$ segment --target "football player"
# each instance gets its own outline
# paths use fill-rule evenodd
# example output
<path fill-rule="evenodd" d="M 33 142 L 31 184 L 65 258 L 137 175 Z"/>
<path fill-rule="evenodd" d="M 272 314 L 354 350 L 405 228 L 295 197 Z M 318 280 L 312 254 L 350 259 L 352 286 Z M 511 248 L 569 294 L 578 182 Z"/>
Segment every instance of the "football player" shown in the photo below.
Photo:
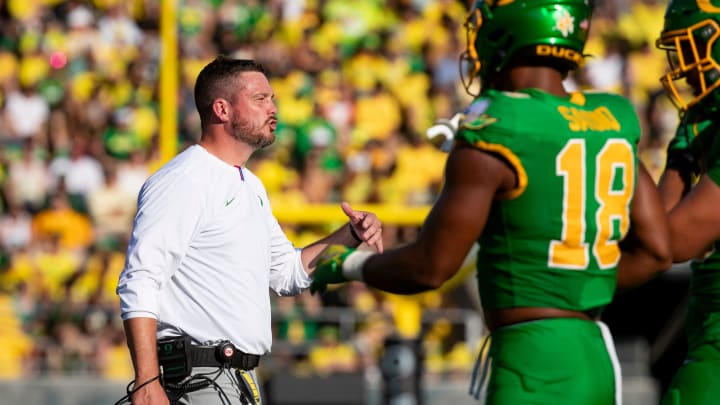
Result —
<path fill-rule="evenodd" d="M 661 79 L 669 95 L 680 111 L 680 122 L 675 135 L 668 146 L 666 167 L 660 181 L 661 194 L 668 212 L 674 262 L 691 261 L 691 288 L 685 323 L 688 351 L 686 360 L 675 375 L 662 399 L 662 404 L 717 404 L 720 397 L 720 253 L 717 248 L 720 237 L 720 211 L 717 207 L 720 202 L 720 140 L 717 136 L 720 131 L 720 42 L 720 3 L 700 0 L 671 0 L 666 11 L 663 30 L 656 45 L 667 52 L 671 70 Z"/>
<path fill-rule="evenodd" d="M 486 323 L 491 333 L 489 354 L 471 382 L 471 394 L 485 393 L 486 404 L 620 404 L 620 373 L 611 335 L 599 317 L 613 297 L 617 287 L 633 287 L 672 265 L 666 216 L 656 186 L 636 156 L 641 127 L 632 105 L 618 94 L 567 92 L 562 83 L 567 74 L 581 65 L 591 17 L 591 7 L 586 0 L 476 1 L 466 21 L 468 43 L 464 59 L 469 68 L 469 79 L 480 79 L 481 91 L 462 114 L 446 164 L 444 186 L 415 241 L 378 254 L 342 248 L 320 260 L 311 288 L 322 292 L 328 284 L 357 279 L 388 293 L 410 294 L 437 288 L 457 272 L 471 247 L 478 242 L 477 279 Z"/>

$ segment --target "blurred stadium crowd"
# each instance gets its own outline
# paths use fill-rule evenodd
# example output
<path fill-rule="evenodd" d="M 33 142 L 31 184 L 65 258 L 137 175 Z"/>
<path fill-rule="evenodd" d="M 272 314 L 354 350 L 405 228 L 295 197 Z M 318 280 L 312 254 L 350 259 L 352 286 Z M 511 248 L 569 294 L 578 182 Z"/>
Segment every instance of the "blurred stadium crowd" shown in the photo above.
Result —
<path fill-rule="evenodd" d="M 124 339 L 115 288 L 135 210 L 135 198 L 144 179 L 162 163 L 158 146 L 158 80 L 162 55 L 159 31 L 160 2 L 156 0 L 0 0 L 0 182 L 2 202 L 0 220 L 0 378 L 86 373 L 129 382 L 133 375 Z M 439 118 L 449 118 L 470 100 L 460 82 L 458 58 L 465 46 L 464 0 L 271 0 L 267 1 L 183 0 L 178 2 L 180 90 L 177 100 L 180 149 L 198 140 L 199 125 L 192 94 L 195 76 L 203 65 L 218 53 L 258 59 L 269 69 L 280 110 L 276 144 L 252 157 L 249 167 L 264 180 L 274 207 L 337 202 L 423 205 L 434 201 L 442 176 L 444 154 L 425 141 L 424 130 Z M 407 299 L 378 294 L 354 282 L 320 297 L 307 294 L 294 298 L 274 299 L 276 360 L 301 372 L 357 371 L 374 369 L 384 338 L 403 327 L 398 312 L 418 314 L 419 309 L 478 308 L 462 282 L 455 287 Z M 655 0 L 599 0 L 586 53 L 591 55 L 581 73 L 567 79 L 568 87 L 608 90 L 625 94 L 635 103 L 645 129 L 640 153 L 655 176 L 663 169 L 665 147 L 678 118 L 658 82 L 666 62 L 653 43 L 660 31 L 665 3 Z M 437 377 L 466 376 L 471 370 L 478 342 L 467 342 L 451 321 L 441 317 L 422 328 L 426 372 Z M 303 227 L 290 223 L 284 225 L 292 241 L 301 246 L 337 223 Z M 386 225 L 386 247 L 412 236 L 417 227 Z M 349 334 L 327 311 L 335 307 L 350 309 L 357 317 Z"/>

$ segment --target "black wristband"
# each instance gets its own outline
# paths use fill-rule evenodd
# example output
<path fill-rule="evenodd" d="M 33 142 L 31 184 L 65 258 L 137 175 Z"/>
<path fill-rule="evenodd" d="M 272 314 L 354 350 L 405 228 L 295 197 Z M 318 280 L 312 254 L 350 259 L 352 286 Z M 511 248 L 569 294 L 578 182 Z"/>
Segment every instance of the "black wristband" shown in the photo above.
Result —
<path fill-rule="evenodd" d="M 351 224 L 349 227 L 351 235 L 357 242 L 362 243 L 363 241 L 357 234 Z"/>

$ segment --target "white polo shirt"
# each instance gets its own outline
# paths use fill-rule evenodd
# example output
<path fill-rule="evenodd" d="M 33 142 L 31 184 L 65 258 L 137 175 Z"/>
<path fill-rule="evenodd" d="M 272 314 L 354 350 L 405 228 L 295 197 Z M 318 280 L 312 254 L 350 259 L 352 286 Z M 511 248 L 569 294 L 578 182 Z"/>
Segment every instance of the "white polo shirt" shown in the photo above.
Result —
<path fill-rule="evenodd" d="M 252 354 L 266 354 L 271 348 L 271 314 L 269 288 L 279 295 L 296 295 L 309 286 L 311 280 L 302 266 L 299 252 L 287 238 L 272 214 L 266 191 L 259 179 L 248 170 L 227 164 L 195 144 L 178 155 L 144 183 L 138 198 L 138 206 L 124 269 L 120 276 L 117 291 L 120 298 L 122 318 L 147 317 L 158 319 L 158 338 L 186 332 L 198 343 L 229 339 L 242 351 Z"/>

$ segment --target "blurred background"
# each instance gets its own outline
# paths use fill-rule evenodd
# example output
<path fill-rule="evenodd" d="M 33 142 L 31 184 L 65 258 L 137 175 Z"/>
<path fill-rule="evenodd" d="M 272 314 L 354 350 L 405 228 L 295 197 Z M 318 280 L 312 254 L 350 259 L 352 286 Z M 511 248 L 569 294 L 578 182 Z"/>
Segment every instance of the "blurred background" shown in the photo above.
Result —
<path fill-rule="evenodd" d="M 217 54 L 258 59 L 269 70 L 280 110 L 276 144 L 253 155 L 248 165 L 265 183 L 275 212 L 293 242 L 300 247 L 342 224 L 341 200 L 376 211 L 385 223 L 385 247 L 412 239 L 440 188 L 445 155 L 426 141 L 425 130 L 437 119 L 451 117 L 471 100 L 460 83 L 458 57 L 465 47 L 465 0 L 174 0 L 0 0 L 0 404 L 112 404 L 121 397 L 133 376 L 114 289 L 121 270 L 139 188 L 148 175 L 183 148 L 198 141 L 200 130 L 192 93 L 195 76 Z M 384 294 L 351 282 L 320 296 L 272 297 L 274 345 L 259 368 L 267 404 L 365 404 L 466 403 L 471 373 L 485 335 L 471 262 L 439 291 L 404 297 Z M 664 54 L 654 47 L 667 3 L 656 0 L 597 0 L 585 67 L 567 79 L 568 89 L 594 88 L 624 94 L 634 103 L 642 122 L 641 157 L 656 179 L 663 169 L 665 148 L 677 122 L 677 112 L 665 96 L 658 80 L 665 69 Z M 653 404 L 684 356 L 681 323 L 689 272 L 681 264 L 647 285 L 619 296 L 603 316 L 615 335 L 624 373 L 624 395 L 628 404 Z"/>

